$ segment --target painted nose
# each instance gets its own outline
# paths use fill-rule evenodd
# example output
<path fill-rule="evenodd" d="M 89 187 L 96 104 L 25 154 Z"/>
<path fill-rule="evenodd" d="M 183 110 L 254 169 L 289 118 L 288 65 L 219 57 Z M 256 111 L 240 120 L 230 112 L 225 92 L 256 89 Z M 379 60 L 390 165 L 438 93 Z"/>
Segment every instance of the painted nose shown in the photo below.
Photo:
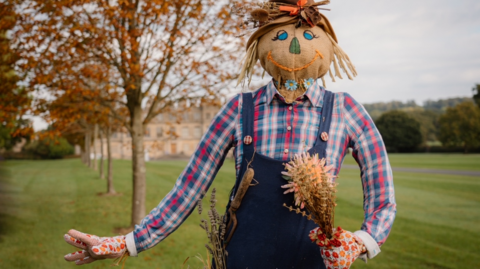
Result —
<path fill-rule="evenodd" d="M 300 54 L 301 50 L 300 52 L 300 45 L 298 39 L 295 37 L 294 37 L 291 42 L 289 51 L 291 52 L 289 53 L 296 54 Z"/>

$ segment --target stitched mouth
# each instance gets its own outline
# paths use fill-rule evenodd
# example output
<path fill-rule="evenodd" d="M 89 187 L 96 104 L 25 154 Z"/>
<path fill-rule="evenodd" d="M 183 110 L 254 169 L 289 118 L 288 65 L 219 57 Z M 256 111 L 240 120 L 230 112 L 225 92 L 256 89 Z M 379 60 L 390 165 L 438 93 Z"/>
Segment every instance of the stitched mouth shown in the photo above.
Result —
<path fill-rule="evenodd" d="M 270 61 L 276 66 L 280 68 L 281 69 L 291 72 L 299 71 L 307 68 L 314 63 L 317 58 L 319 57 L 323 59 L 324 59 L 324 57 L 318 50 L 314 50 L 316 51 L 316 55 L 314 57 L 310 62 L 305 65 L 301 67 L 296 68 L 292 68 L 284 66 L 274 60 L 271 54 L 271 51 L 269 51 L 267 58 Z"/>

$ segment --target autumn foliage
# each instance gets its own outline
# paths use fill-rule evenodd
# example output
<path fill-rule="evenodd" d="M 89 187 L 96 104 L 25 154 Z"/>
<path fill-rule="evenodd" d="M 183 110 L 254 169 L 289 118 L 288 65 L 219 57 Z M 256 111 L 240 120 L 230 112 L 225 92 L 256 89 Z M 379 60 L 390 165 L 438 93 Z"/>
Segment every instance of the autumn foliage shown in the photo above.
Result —
<path fill-rule="evenodd" d="M 8 3 L 0 2 L 0 126 L 10 132 L 12 136 L 22 136 L 29 135 L 32 131 L 31 127 L 22 120 L 22 116 L 29 110 L 31 99 L 26 89 L 20 87 L 16 84 L 20 79 L 18 75 L 14 70 L 16 62 L 19 58 L 18 54 L 11 48 L 11 43 L 8 34 L 14 27 L 16 23 L 16 15 L 14 11 L 14 6 Z"/>
<path fill-rule="evenodd" d="M 86 115 L 76 112 L 83 110 L 97 111 L 106 110 L 106 115 L 115 119 L 129 132 L 132 138 L 133 177 L 134 185 L 132 215 L 132 224 L 138 223 L 145 215 L 145 172 L 143 140 L 144 126 L 160 113 L 165 112 L 176 103 L 189 100 L 208 102 L 216 101 L 236 77 L 242 39 L 236 37 L 236 29 L 229 12 L 230 1 L 198 0 L 118 0 L 114 1 L 108 0 L 9 0 L 17 5 L 17 26 L 13 34 L 16 51 L 21 59 L 18 63 L 30 91 L 35 91 L 41 98 L 36 101 L 38 106 L 46 108 L 42 112 L 53 122 L 61 122 L 69 114 Z M 66 100 L 56 102 L 54 110 L 51 105 L 53 100 Z M 71 119 L 65 122 L 65 126 L 71 123 Z"/>

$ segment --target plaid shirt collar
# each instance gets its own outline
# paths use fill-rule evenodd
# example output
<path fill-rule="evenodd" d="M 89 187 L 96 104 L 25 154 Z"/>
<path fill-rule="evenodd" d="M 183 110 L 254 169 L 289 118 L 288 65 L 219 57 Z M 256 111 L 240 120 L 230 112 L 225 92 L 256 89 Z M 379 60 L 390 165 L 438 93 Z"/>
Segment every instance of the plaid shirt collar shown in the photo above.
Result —
<path fill-rule="evenodd" d="M 325 91 L 324 87 L 319 86 L 317 82 L 315 81 L 307 90 L 303 96 L 299 97 L 300 99 L 305 100 L 307 105 L 310 104 L 316 107 L 323 107 L 323 99 Z M 284 98 L 281 95 L 277 90 L 275 84 L 272 79 L 266 86 L 265 90 L 257 91 L 261 99 L 259 103 L 261 104 L 266 103 L 271 104 L 274 98 L 276 97 L 283 102 L 285 102 Z"/>

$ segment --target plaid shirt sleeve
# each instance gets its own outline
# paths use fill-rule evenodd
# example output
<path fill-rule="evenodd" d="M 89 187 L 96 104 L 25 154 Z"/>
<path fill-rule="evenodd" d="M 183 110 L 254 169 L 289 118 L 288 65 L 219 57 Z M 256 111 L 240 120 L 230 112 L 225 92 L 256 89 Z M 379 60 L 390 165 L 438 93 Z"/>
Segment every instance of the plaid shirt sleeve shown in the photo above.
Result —
<path fill-rule="evenodd" d="M 393 177 L 386 150 L 381 136 L 371 118 L 362 105 L 357 102 L 350 95 L 344 94 L 344 117 L 346 124 L 350 145 L 353 149 L 353 156 L 359 165 L 361 170 L 361 176 L 364 195 L 364 221 L 362 225 L 361 230 L 369 234 L 376 242 L 380 246 L 384 243 L 390 232 L 396 213 L 396 205 L 394 193 Z"/>
<path fill-rule="evenodd" d="M 194 154 L 191 158 L 187 166 L 177 180 L 174 187 L 159 204 L 141 221 L 140 225 L 136 225 L 133 235 L 137 252 L 146 250 L 156 245 L 177 229 L 190 214 L 193 210 L 197 202 L 201 197 L 202 192 L 206 192 L 222 164 L 227 153 L 234 143 L 235 131 L 235 122 L 237 122 L 239 94 L 223 107 L 215 117 L 200 142 Z"/>

